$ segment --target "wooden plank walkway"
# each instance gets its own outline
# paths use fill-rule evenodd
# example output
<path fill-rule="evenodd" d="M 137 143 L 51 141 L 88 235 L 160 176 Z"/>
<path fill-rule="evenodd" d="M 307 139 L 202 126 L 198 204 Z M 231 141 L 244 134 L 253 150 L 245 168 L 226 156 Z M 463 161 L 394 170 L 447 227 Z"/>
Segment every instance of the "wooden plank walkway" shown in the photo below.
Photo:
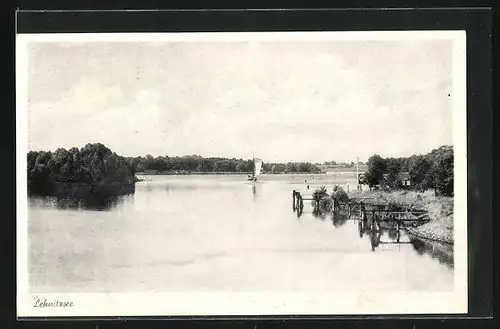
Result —
<path fill-rule="evenodd" d="M 430 221 L 427 211 L 423 210 L 409 208 L 403 211 L 397 211 L 386 209 L 389 205 L 377 203 L 368 204 L 359 202 L 346 202 L 338 204 L 335 211 L 340 208 L 345 210 L 347 207 L 349 219 L 362 220 L 367 220 L 369 219 L 376 222 L 395 222 L 399 223 L 406 222 L 419 222 L 424 223 Z M 303 201 L 315 201 L 312 195 L 303 195 L 299 192 L 293 189 L 293 210 L 299 210 L 298 214 L 302 214 L 304 205 Z M 316 203 L 312 206 L 317 207 Z"/>

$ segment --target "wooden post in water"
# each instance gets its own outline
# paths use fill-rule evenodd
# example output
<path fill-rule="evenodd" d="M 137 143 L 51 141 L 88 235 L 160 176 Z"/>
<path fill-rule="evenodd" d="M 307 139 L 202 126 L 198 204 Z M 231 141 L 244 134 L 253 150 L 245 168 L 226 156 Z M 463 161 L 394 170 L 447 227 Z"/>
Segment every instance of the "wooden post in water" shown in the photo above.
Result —
<path fill-rule="evenodd" d="M 335 208 L 336 202 L 334 197 L 332 200 L 333 205 L 332 203 L 332 216 L 334 216 L 335 210 Z"/>
<path fill-rule="evenodd" d="M 359 177 L 359 157 L 356 157 L 356 186 L 358 191 L 360 190 Z"/>
<path fill-rule="evenodd" d="M 292 195 L 293 201 L 293 211 L 297 210 L 296 209 L 296 192 L 297 191 L 293 190 L 293 197 Z"/>

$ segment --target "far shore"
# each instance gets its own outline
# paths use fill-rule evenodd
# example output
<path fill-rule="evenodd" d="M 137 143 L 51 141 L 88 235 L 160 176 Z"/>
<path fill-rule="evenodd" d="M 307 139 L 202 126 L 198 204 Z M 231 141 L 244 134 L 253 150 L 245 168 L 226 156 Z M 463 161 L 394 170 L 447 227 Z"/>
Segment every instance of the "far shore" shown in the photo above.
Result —
<path fill-rule="evenodd" d="M 192 171 L 194 172 L 136 172 L 136 176 L 141 176 L 164 175 L 241 175 L 239 176 L 246 175 L 251 175 L 251 173 L 241 172 L 198 172 Z M 282 173 L 273 173 L 265 172 L 260 175 L 325 175 L 325 173 L 316 173 L 304 172 Z"/>

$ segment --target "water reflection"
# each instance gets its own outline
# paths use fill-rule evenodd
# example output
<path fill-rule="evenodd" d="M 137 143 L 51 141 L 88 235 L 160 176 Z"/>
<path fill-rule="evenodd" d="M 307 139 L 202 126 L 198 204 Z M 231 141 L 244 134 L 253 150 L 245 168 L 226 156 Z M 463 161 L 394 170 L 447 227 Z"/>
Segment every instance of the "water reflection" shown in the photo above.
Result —
<path fill-rule="evenodd" d="M 454 267 L 453 245 L 438 243 L 427 241 L 412 237 L 410 240 L 412 245 L 416 252 L 420 255 L 429 254 L 432 258 L 437 259 L 440 263 L 448 266 L 449 267 Z"/>
<path fill-rule="evenodd" d="M 317 207 L 314 207 L 312 213 L 314 217 L 323 221 L 326 219 L 326 216 L 325 212 L 320 211 Z"/>
<path fill-rule="evenodd" d="M 315 218 L 324 221 L 329 217 L 332 223 L 335 228 L 339 228 L 345 225 L 349 219 L 348 213 L 342 210 L 339 210 L 327 212 L 321 210 L 317 207 L 313 207 L 312 213 Z M 299 216 L 303 215 L 302 214 L 302 210 L 298 215 Z"/>
<path fill-rule="evenodd" d="M 367 220 L 363 221 L 358 219 L 358 226 L 359 236 L 362 238 L 366 233 L 370 238 L 370 243 L 373 252 L 381 245 L 391 245 L 411 244 L 414 250 L 420 255 L 429 255 L 443 264 L 451 268 L 454 266 L 453 245 L 442 243 L 429 241 L 411 236 L 408 237 L 404 226 L 394 223 L 383 223 L 383 225 L 377 225 Z M 383 237 L 387 237 L 389 239 L 383 239 Z"/>
<path fill-rule="evenodd" d="M 145 188 L 149 192 L 161 191 L 172 192 L 192 191 L 199 190 L 207 190 L 211 191 L 220 190 L 226 190 L 231 189 L 235 190 L 239 188 L 239 185 L 235 184 L 221 184 L 217 182 L 171 182 L 173 183 L 165 182 L 162 184 L 152 183 L 145 181 L 137 184 L 137 188 Z"/>
<path fill-rule="evenodd" d="M 296 209 L 297 215 L 298 220 L 300 220 L 301 215 L 302 217 L 303 212 L 303 208 L 301 207 L 297 208 L 294 208 L 294 212 Z"/>
<path fill-rule="evenodd" d="M 122 205 L 131 198 L 133 198 L 133 195 L 125 195 L 121 196 L 103 197 L 94 196 L 90 196 L 83 198 L 57 197 L 29 197 L 29 203 L 31 206 L 54 207 L 61 210 L 67 209 L 74 210 L 84 210 L 105 211 L 109 211 Z"/>
<path fill-rule="evenodd" d="M 347 223 L 348 218 L 348 214 L 342 211 L 334 211 L 336 212 L 332 212 L 331 217 L 332 223 L 335 228 L 339 228 L 343 226 Z"/>
<path fill-rule="evenodd" d="M 312 208 L 308 199 L 293 215 L 289 208 L 292 198 L 289 183 L 260 181 L 254 186 L 243 177 L 234 177 L 226 182 L 212 177 L 182 177 L 156 177 L 151 181 L 137 183 L 135 195 L 108 200 L 99 199 L 86 205 L 73 200 L 35 199 L 29 208 L 30 284 L 34 292 L 115 292 L 240 291 L 312 292 L 317 291 L 333 293 L 344 290 L 370 288 L 403 291 L 441 291 L 453 289 L 453 273 L 428 255 L 433 250 L 417 244 L 400 246 L 383 245 L 394 233 L 384 232 L 374 241 L 375 251 L 371 251 L 369 224 L 365 228 L 368 232 L 359 240 L 358 222 L 341 211 L 312 215 Z M 281 276 L 269 270 L 272 266 L 289 269 L 290 275 Z M 190 187 L 211 185 L 213 189 L 199 192 Z M 410 240 L 401 230 L 401 242 Z M 83 210 L 58 210 L 55 206 L 63 207 Z M 331 281 L 329 273 L 335 273 L 337 279 Z M 397 272 L 392 268 L 395 263 L 399 263 Z M 421 258 L 414 247 L 425 254 Z M 88 211 L 81 208 L 102 210 Z M 280 176 L 276 180 L 286 179 Z"/>
<path fill-rule="evenodd" d="M 382 244 L 404 244 L 410 243 L 406 241 L 402 242 L 401 239 L 402 228 L 397 225 L 386 223 L 380 224 L 365 217 L 364 219 L 358 221 L 358 226 L 359 236 L 362 238 L 365 234 L 369 236 L 372 250 L 373 251 Z M 386 235 L 390 239 L 383 241 L 382 239 L 382 235 Z"/>
<path fill-rule="evenodd" d="M 372 230 L 370 233 L 370 240 L 372 251 L 375 251 L 375 248 L 379 247 L 380 243 L 381 245 L 381 241 L 382 231 L 380 230 Z"/>
<path fill-rule="evenodd" d="M 348 220 L 352 220 L 356 222 L 358 230 L 359 238 L 368 237 L 371 249 L 374 252 L 383 245 L 393 245 L 397 246 L 404 245 L 412 245 L 413 249 L 420 255 L 428 255 L 450 268 L 454 267 L 453 250 L 453 245 L 444 244 L 420 239 L 407 234 L 406 225 L 413 226 L 411 222 L 404 225 L 394 221 L 383 221 L 377 220 L 377 216 L 365 216 L 361 219 L 349 217 L 349 213 L 342 209 L 330 212 L 321 211 L 318 207 L 313 207 L 312 213 L 314 218 L 324 221 L 329 215 L 333 225 L 337 230 L 346 224 Z M 299 219 L 303 213 L 296 208 Z"/>

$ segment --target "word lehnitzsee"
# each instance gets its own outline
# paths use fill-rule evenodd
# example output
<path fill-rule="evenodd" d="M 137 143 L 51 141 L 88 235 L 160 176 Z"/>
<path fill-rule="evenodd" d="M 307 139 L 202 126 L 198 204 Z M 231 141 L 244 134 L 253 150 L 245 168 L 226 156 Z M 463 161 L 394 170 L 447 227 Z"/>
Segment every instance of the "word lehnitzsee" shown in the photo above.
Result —
<path fill-rule="evenodd" d="M 55 300 L 49 301 L 46 299 L 41 300 L 40 298 L 36 297 L 34 297 L 35 301 L 34 307 L 36 308 L 47 307 L 47 308 L 54 307 L 73 307 L 73 302 L 71 301 L 65 301 Z"/>

